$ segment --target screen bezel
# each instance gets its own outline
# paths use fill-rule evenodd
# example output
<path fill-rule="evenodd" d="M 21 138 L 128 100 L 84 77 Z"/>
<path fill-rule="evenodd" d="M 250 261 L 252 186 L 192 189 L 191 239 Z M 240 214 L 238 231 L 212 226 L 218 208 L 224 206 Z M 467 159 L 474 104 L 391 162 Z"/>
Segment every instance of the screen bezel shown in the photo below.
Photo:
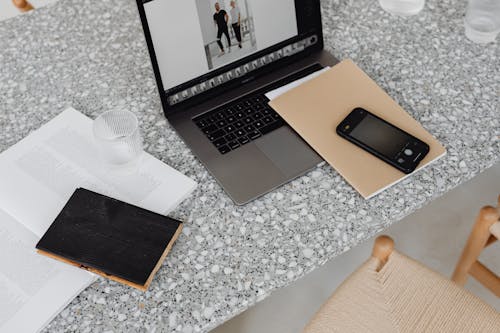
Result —
<path fill-rule="evenodd" d="M 136 0 L 137 6 L 143 29 L 160 97 L 165 115 L 173 113 L 199 103 L 204 100 L 220 94 L 224 90 L 244 84 L 275 68 L 282 67 L 284 64 L 306 56 L 311 53 L 323 49 L 323 41 L 320 0 L 295 0 L 296 13 L 299 34 L 297 36 L 262 50 L 224 66 L 211 71 L 205 74 L 175 87 L 181 90 L 190 85 L 216 77 L 220 74 L 266 55 L 294 42 L 298 41 L 309 36 L 316 35 L 318 39 L 317 43 L 292 56 L 281 59 L 230 81 L 180 103 L 172 106 L 167 101 L 168 96 L 164 88 L 154 47 L 144 7 L 144 3 L 151 1 L 162 1 L 160 0 Z"/>

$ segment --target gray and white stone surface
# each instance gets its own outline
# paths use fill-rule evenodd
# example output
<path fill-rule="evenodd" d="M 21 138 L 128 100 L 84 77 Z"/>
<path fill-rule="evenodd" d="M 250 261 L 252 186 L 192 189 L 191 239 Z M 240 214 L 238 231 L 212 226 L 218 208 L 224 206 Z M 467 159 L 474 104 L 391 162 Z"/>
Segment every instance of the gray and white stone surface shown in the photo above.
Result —
<path fill-rule="evenodd" d="M 289 284 L 337 255 L 370 238 L 390 225 L 499 161 L 500 143 L 500 47 L 498 42 L 486 45 L 473 44 L 465 38 L 463 25 L 464 1 L 429 0 L 421 15 L 405 19 L 392 16 L 381 9 L 376 0 L 322 1 L 324 31 L 327 48 L 340 59 L 351 58 L 447 147 L 448 154 L 436 163 L 368 201 L 364 200 L 329 166 L 325 165 L 243 207 L 234 205 L 168 124 L 163 115 L 134 0 L 61 0 L 55 4 L 0 23 L 0 151 L 4 150 L 71 105 L 91 117 L 119 105 L 124 105 L 137 114 L 140 120 L 148 152 L 197 181 L 199 186 L 195 193 L 173 212 L 172 216 L 186 221 L 184 231 L 147 292 L 143 293 L 101 278 L 84 291 L 61 312 L 44 331 L 49 332 L 206 332 L 269 295 L 272 291 Z"/>

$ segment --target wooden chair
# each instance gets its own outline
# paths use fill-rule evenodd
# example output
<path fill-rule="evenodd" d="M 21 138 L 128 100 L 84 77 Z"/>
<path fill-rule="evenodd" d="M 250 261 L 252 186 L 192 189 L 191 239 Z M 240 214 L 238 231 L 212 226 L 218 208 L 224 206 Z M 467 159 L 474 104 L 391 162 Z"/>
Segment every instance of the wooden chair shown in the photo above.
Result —
<path fill-rule="evenodd" d="M 488 246 L 492 244 L 500 238 L 500 195 L 498 201 L 498 207 L 486 206 L 481 209 L 466 244 L 462 254 L 453 273 L 452 280 L 461 286 L 465 285 L 469 274 L 491 291 L 498 297 L 500 297 L 500 277 L 490 270 L 482 263 L 478 259 L 482 251 Z"/>
<path fill-rule="evenodd" d="M 26 12 L 31 10 L 35 8 L 26 0 L 12 0 L 13 4 L 22 12 Z"/>
<path fill-rule="evenodd" d="M 371 258 L 345 280 L 321 308 L 305 328 L 303 333 L 343 333 L 374 332 L 378 333 L 399 332 L 438 332 L 442 333 L 479 332 L 498 333 L 500 328 L 500 314 L 493 308 L 452 281 L 395 250 L 393 240 L 386 236 L 381 236 L 375 242 Z"/>

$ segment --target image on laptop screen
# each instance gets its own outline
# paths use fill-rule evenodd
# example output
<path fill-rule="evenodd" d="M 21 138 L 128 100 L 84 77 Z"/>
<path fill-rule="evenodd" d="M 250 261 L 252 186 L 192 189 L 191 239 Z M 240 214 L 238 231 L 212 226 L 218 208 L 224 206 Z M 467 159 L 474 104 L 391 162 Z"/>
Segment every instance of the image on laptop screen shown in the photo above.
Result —
<path fill-rule="evenodd" d="M 298 31 L 294 0 L 274 0 L 270 1 L 254 0 L 184 0 L 180 1 L 166 0 L 154 0 L 143 3 L 164 89 L 168 90 L 259 51 L 296 36 Z"/>

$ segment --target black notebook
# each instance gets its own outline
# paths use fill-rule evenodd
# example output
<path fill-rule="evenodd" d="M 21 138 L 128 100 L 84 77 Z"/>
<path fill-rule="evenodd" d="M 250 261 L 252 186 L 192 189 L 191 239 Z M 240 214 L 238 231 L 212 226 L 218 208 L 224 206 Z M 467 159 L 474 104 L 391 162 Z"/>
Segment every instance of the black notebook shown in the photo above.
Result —
<path fill-rule="evenodd" d="M 39 253 L 88 270 L 114 280 L 142 290 L 147 289 L 154 275 L 161 265 L 181 231 L 182 223 L 176 220 L 85 189 L 80 188 L 76 190 L 62 210 L 36 246 Z"/>

